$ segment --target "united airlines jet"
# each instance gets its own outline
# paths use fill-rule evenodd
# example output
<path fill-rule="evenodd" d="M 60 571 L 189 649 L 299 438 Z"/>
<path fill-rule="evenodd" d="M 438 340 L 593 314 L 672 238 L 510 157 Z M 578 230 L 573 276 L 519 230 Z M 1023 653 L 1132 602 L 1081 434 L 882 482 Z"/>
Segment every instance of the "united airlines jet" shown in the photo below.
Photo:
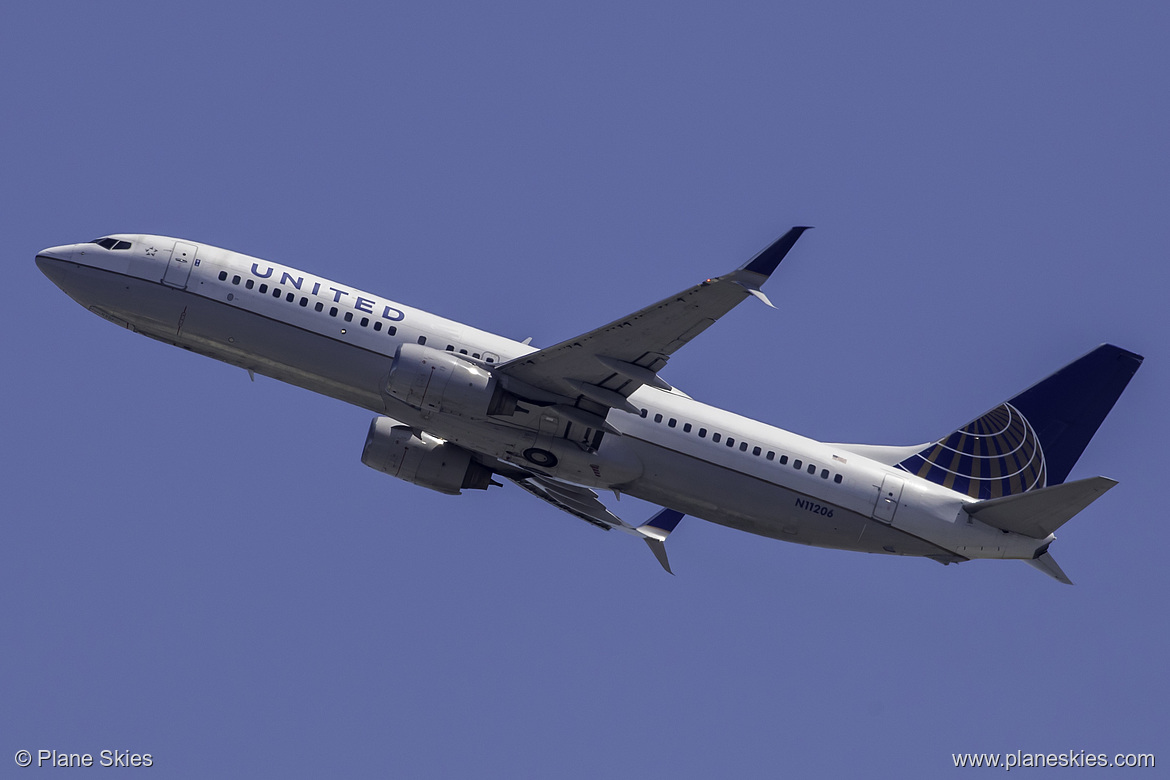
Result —
<path fill-rule="evenodd" d="M 500 485 L 497 477 L 600 529 L 620 531 L 645 541 L 668 572 L 665 542 L 685 514 L 770 538 L 829 548 L 928 558 L 947 564 L 982 558 L 1023 560 L 1061 582 L 1072 584 L 1048 551 L 1058 528 L 1117 483 L 1103 476 L 1066 481 L 1078 458 L 1142 362 L 1142 356 L 1105 344 L 938 440 L 910 447 L 824 443 L 696 401 L 659 376 L 673 355 L 748 296 L 770 304 L 761 288 L 807 228 L 796 226 L 743 265 L 582 335 L 539 349 L 292 268 L 196 242 L 153 235 L 114 235 L 40 251 L 35 261 L 49 279 L 88 310 L 131 331 L 362 407 L 374 413 L 361 461 L 379 471 L 448 495 Z M 649 521 L 636 527 L 611 513 L 598 494 L 632 495 L 664 507 Z"/>

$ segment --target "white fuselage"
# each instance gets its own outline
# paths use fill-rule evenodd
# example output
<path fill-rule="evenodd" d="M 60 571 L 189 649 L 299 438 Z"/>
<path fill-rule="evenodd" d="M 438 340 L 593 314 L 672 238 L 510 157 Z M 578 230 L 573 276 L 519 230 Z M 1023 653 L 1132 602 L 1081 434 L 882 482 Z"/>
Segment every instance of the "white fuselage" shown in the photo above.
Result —
<path fill-rule="evenodd" d="M 529 467 L 517 454 L 538 444 L 560 454 L 557 465 L 545 470 L 550 477 L 590 487 L 613 489 L 702 519 L 764 536 L 816 546 L 881 553 L 932 557 L 945 563 L 974 558 L 1030 558 L 1047 541 L 1005 532 L 970 518 L 963 509 L 972 499 L 859 453 L 865 449 L 823 443 L 696 401 L 682 393 L 643 386 L 628 398 L 639 413 L 611 410 L 606 420 L 620 435 L 607 434 L 594 453 L 564 441 L 529 415 L 521 425 L 509 420 L 423 413 L 383 392 L 398 346 L 417 343 L 462 355 L 486 369 L 532 352 L 535 348 L 300 271 L 216 247 L 159 236 L 123 235 L 129 249 L 107 249 L 95 244 L 75 244 L 42 251 L 36 260 L 46 275 L 78 302 L 107 319 L 150 337 L 383 414 L 490 458 Z"/>

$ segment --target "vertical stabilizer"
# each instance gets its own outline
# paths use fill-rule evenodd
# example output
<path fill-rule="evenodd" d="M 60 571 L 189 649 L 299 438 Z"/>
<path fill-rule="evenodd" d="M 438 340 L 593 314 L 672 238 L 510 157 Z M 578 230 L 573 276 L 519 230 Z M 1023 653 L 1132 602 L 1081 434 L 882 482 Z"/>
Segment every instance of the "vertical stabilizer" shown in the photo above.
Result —
<path fill-rule="evenodd" d="M 933 444 L 896 464 L 901 469 L 979 500 L 998 498 L 1062 483 L 1140 365 L 1143 357 L 1106 343 Z"/>
<path fill-rule="evenodd" d="M 1144 357 L 1112 345 L 1104 344 L 1012 399 L 1008 402 L 1022 413 L 1039 436 L 1044 452 L 1048 485 L 1062 484 L 1094 435 L 1142 363 Z"/>

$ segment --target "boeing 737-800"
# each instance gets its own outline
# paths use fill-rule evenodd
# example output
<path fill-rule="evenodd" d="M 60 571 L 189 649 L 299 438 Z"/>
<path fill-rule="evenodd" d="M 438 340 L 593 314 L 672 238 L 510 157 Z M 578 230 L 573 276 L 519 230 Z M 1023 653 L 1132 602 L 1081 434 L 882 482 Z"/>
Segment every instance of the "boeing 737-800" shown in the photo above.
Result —
<path fill-rule="evenodd" d="M 542 350 L 291 268 L 196 242 L 153 235 L 116 235 L 40 251 L 35 262 L 56 285 L 88 310 L 131 331 L 366 408 L 375 414 L 365 441 L 362 463 L 385 473 L 449 495 L 499 484 L 496 476 L 599 528 L 619 530 L 644 540 L 669 572 L 664 542 L 685 514 L 774 539 L 828 548 L 931 558 L 945 564 L 980 558 L 1021 559 L 1062 582 L 1070 582 L 1048 551 L 1057 529 L 1116 483 L 1102 476 L 1067 482 L 1071 469 L 1143 360 L 1113 345 L 1100 346 L 1039 383 L 934 442 L 909 447 L 824 443 L 696 401 L 659 376 L 673 354 L 748 296 L 769 303 L 761 288 L 807 228 L 794 227 L 742 266 L 596 329 Z M 664 507 L 650 521 L 636 527 L 615 516 L 600 500 L 598 491 L 629 494 Z"/>

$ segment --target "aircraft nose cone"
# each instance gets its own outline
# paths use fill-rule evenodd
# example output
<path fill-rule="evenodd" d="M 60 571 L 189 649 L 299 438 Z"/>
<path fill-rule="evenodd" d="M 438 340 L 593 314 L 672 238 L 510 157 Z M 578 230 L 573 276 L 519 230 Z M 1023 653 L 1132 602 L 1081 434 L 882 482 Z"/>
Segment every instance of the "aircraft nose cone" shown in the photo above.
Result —
<path fill-rule="evenodd" d="M 67 273 L 66 265 L 72 256 L 73 245 L 47 248 L 37 253 L 36 263 L 41 272 L 58 286 L 61 287 Z"/>
<path fill-rule="evenodd" d="M 76 245 L 63 245 L 44 249 L 37 253 L 38 264 L 42 257 L 47 259 L 64 260 L 70 260 Z"/>

